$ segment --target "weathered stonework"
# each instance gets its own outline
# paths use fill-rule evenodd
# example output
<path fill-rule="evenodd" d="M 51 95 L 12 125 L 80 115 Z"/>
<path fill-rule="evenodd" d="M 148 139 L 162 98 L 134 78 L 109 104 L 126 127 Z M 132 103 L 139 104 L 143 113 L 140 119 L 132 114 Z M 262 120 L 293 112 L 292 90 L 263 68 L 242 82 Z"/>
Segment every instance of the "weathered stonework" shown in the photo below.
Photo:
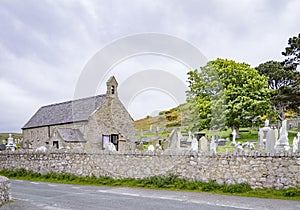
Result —
<path fill-rule="evenodd" d="M 198 180 L 206 182 L 212 180 L 222 184 L 248 183 L 253 188 L 269 188 L 284 189 L 292 187 L 300 189 L 300 156 L 288 154 L 275 155 L 263 154 L 239 155 L 235 154 L 223 155 L 179 155 L 163 154 L 155 155 L 139 153 L 117 154 L 113 154 L 106 151 L 100 151 L 96 153 L 61 151 L 54 151 L 46 153 L 26 152 L 19 151 L 15 152 L 0 152 L 0 169 L 8 169 L 12 170 L 20 168 L 45 174 L 50 172 L 63 173 L 71 173 L 80 176 L 110 176 L 116 178 L 123 178 L 127 177 L 136 178 L 143 178 L 158 175 L 164 175 L 173 174 L 191 180 Z"/>
<path fill-rule="evenodd" d="M 106 95 L 101 95 L 53 104 L 41 107 L 23 127 L 23 143 L 22 148 L 27 149 L 37 149 L 41 147 L 64 149 L 68 148 L 72 149 L 80 147 L 85 150 L 102 150 L 110 142 L 113 142 L 116 147 L 118 147 L 118 139 L 122 137 L 126 139 L 126 144 L 132 145 L 135 140 L 135 136 L 134 121 L 118 97 L 118 92 L 117 88 L 118 84 L 115 78 L 111 77 L 107 82 L 107 90 Z M 109 142 L 103 143 L 104 136 L 106 141 L 109 137 Z M 80 133 L 80 135 L 66 135 L 71 133 L 75 134 Z M 65 130 L 64 135 L 60 134 Z M 77 136 L 83 137 L 78 139 Z M 126 148 L 131 148 L 127 146 Z"/>
<path fill-rule="evenodd" d="M 11 200 L 10 183 L 8 179 L 6 177 L 0 176 L 0 205 L 2 205 L 4 203 L 9 201 L 10 200 Z"/>

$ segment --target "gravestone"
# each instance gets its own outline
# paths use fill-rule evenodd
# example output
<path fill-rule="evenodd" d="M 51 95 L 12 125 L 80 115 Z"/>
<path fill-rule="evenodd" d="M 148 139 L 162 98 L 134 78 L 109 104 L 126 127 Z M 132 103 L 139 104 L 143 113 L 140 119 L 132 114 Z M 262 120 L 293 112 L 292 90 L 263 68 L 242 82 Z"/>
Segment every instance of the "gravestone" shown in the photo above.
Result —
<path fill-rule="evenodd" d="M 217 144 L 215 142 L 214 136 L 212 136 L 210 146 L 210 151 L 215 154 L 217 149 Z"/>
<path fill-rule="evenodd" d="M 232 140 L 232 144 L 236 144 L 236 137 L 237 133 L 235 129 L 233 129 L 232 134 L 233 139 Z"/>
<path fill-rule="evenodd" d="M 13 145 L 14 144 L 13 139 L 10 133 L 7 141 L 8 146 L 9 145 Z"/>
<path fill-rule="evenodd" d="M 155 149 L 156 148 L 152 145 L 149 145 L 147 151 L 147 152 L 151 152 L 154 153 Z"/>
<path fill-rule="evenodd" d="M 285 151 L 289 151 L 290 149 L 290 147 L 288 141 L 287 123 L 287 122 L 288 121 L 284 120 L 282 121 L 282 125 L 280 129 L 280 135 L 279 139 L 276 143 L 275 148 L 276 151 L 280 152 Z"/>
<path fill-rule="evenodd" d="M 300 151 L 300 132 L 297 133 L 298 143 L 299 141 L 298 146 L 298 151 Z"/>
<path fill-rule="evenodd" d="M 180 139 L 178 138 L 178 134 L 174 128 L 169 136 L 169 141 L 170 141 L 168 149 L 175 150 L 179 150 L 180 148 Z"/>
<path fill-rule="evenodd" d="M 192 132 L 190 131 L 189 130 L 188 135 L 189 135 L 187 141 L 188 142 L 192 142 L 193 138 L 192 137 Z"/>
<path fill-rule="evenodd" d="M 116 148 L 115 145 L 111 142 L 109 142 L 106 147 L 106 150 L 113 152 L 116 152 Z"/>
<path fill-rule="evenodd" d="M 191 145 L 191 150 L 194 152 L 198 152 L 198 142 L 196 138 L 193 138 Z"/>
<path fill-rule="evenodd" d="M 203 135 L 200 139 L 200 150 L 204 152 L 207 152 L 208 150 L 208 141 L 207 140 Z"/>
<path fill-rule="evenodd" d="M 270 153 L 273 153 L 274 152 L 274 148 L 276 143 L 276 137 L 275 130 L 272 129 L 268 131 L 266 139 L 266 151 Z"/>
<path fill-rule="evenodd" d="M 124 152 L 126 151 L 126 140 L 121 134 L 121 138 L 120 136 L 118 143 L 118 148 L 119 152 L 123 153 Z"/>
<path fill-rule="evenodd" d="M 258 143 L 258 147 L 259 149 L 263 149 L 264 147 L 264 137 L 263 139 L 264 135 L 264 134 L 261 128 L 260 127 L 258 134 L 258 139 L 259 137 Z"/>
<path fill-rule="evenodd" d="M 294 137 L 293 142 L 293 153 L 297 153 L 299 150 L 299 141 L 298 137 Z"/>

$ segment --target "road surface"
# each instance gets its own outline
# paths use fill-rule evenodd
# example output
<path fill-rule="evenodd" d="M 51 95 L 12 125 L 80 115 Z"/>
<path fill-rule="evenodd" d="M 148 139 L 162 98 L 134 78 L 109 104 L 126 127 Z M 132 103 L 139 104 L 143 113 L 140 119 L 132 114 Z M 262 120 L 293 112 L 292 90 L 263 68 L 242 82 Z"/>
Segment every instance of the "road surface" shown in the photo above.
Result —
<path fill-rule="evenodd" d="M 290 210 L 300 209 L 300 201 L 276 200 L 217 195 L 202 193 L 182 192 L 162 190 L 155 190 L 135 188 L 116 187 L 96 186 L 89 186 L 62 184 L 58 184 L 39 182 L 15 180 L 11 180 L 12 196 L 15 202 L 6 204 L 0 208 L 0 210 L 28 210 L 40 210 L 44 209 L 57 210 L 84 210 L 103 209 L 107 210 L 114 209 L 130 210 L 151 209 L 164 209 L 166 210 L 187 209 L 191 210 L 196 209 L 215 210 L 236 209 L 281 209 Z"/>

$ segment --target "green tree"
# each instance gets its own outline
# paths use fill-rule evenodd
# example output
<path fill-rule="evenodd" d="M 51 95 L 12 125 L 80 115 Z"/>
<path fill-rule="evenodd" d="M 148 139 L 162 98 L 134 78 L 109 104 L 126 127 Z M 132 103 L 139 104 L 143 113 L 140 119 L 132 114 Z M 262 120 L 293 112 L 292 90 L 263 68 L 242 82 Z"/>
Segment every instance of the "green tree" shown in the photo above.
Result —
<path fill-rule="evenodd" d="M 256 70 L 250 67 L 250 65 L 243 63 L 238 63 L 232 60 L 222 59 L 217 59 L 212 61 L 208 62 L 206 66 L 202 67 L 200 71 L 196 70 L 188 72 L 188 76 L 189 90 L 187 91 L 188 99 L 191 105 L 195 119 L 195 125 L 199 131 L 200 130 L 213 127 L 215 124 L 220 128 L 224 125 L 228 126 L 238 131 L 239 127 L 252 122 L 256 117 L 267 113 L 270 109 L 270 90 L 268 87 L 265 76 L 260 75 Z"/>
<path fill-rule="evenodd" d="M 284 61 L 285 67 L 290 67 L 295 70 L 300 63 L 300 34 L 299 32 L 298 37 L 296 36 L 289 38 L 288 43 L 289 46 L 285 48 L 285 51 L 281 53 L 288 58 Z"/>
<path fill-rule="evenodd" d="M 273 90 L 271 98 L 271 104 L 276 116 L 281 120 L 285 120 L 285 114 L 288 109 L 292 109 L 295 110 L 299 107 L 300 103 L 299 84 L 297 84 L 299 75 L 299 72 L 296 71 L 295 66 L 290 64 L 286 65 L 285 62 L 272 61 L 268 61 L 259 65 L 256 69 L 259 73 L 266 76 L 269 87 Z"/>

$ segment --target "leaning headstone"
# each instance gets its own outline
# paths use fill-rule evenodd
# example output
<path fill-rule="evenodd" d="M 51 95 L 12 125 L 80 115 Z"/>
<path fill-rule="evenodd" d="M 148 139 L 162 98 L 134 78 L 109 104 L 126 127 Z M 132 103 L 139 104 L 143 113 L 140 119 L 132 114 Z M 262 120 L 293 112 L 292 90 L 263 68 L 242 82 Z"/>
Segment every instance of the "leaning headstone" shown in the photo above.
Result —
<path fill-rule="evenodd" d="M 170 140 L 169 146 L 168 148 L 172 150 L 179 150 L 180 148 L 180 140 L 178 138 L 178 133 L 177 135 L 176 130 L 172 130 L 171 134 L 169 136 L 169 142 Z"/>
<path fill-rule="evenodd" d="M 208 150 L 208 141 L 207 140 L 203 135 L 200 139 L 200 150 L 204 152 L 207 152 Z"/>
<path fill-rule="evenodd" d="M 288 141 L 287 123 L 287 122 L 288 121 L 284 120 L 282 121 L 282 125 L 280 129 L 280 135 L 279 139 L 276 143 L 275 148 L 275 150 L 279 152 L 284 151 L 289 151 L 290 149 L 290 147 Z"/>
<path fill-rule="evenodd" d="M 272 129 L 268 131 L 266 141 L 266 150 L 268 153 L 272 153 L 274 152 L 274 148 L 276 143 L 276 139 L 275 130 Z"/>

